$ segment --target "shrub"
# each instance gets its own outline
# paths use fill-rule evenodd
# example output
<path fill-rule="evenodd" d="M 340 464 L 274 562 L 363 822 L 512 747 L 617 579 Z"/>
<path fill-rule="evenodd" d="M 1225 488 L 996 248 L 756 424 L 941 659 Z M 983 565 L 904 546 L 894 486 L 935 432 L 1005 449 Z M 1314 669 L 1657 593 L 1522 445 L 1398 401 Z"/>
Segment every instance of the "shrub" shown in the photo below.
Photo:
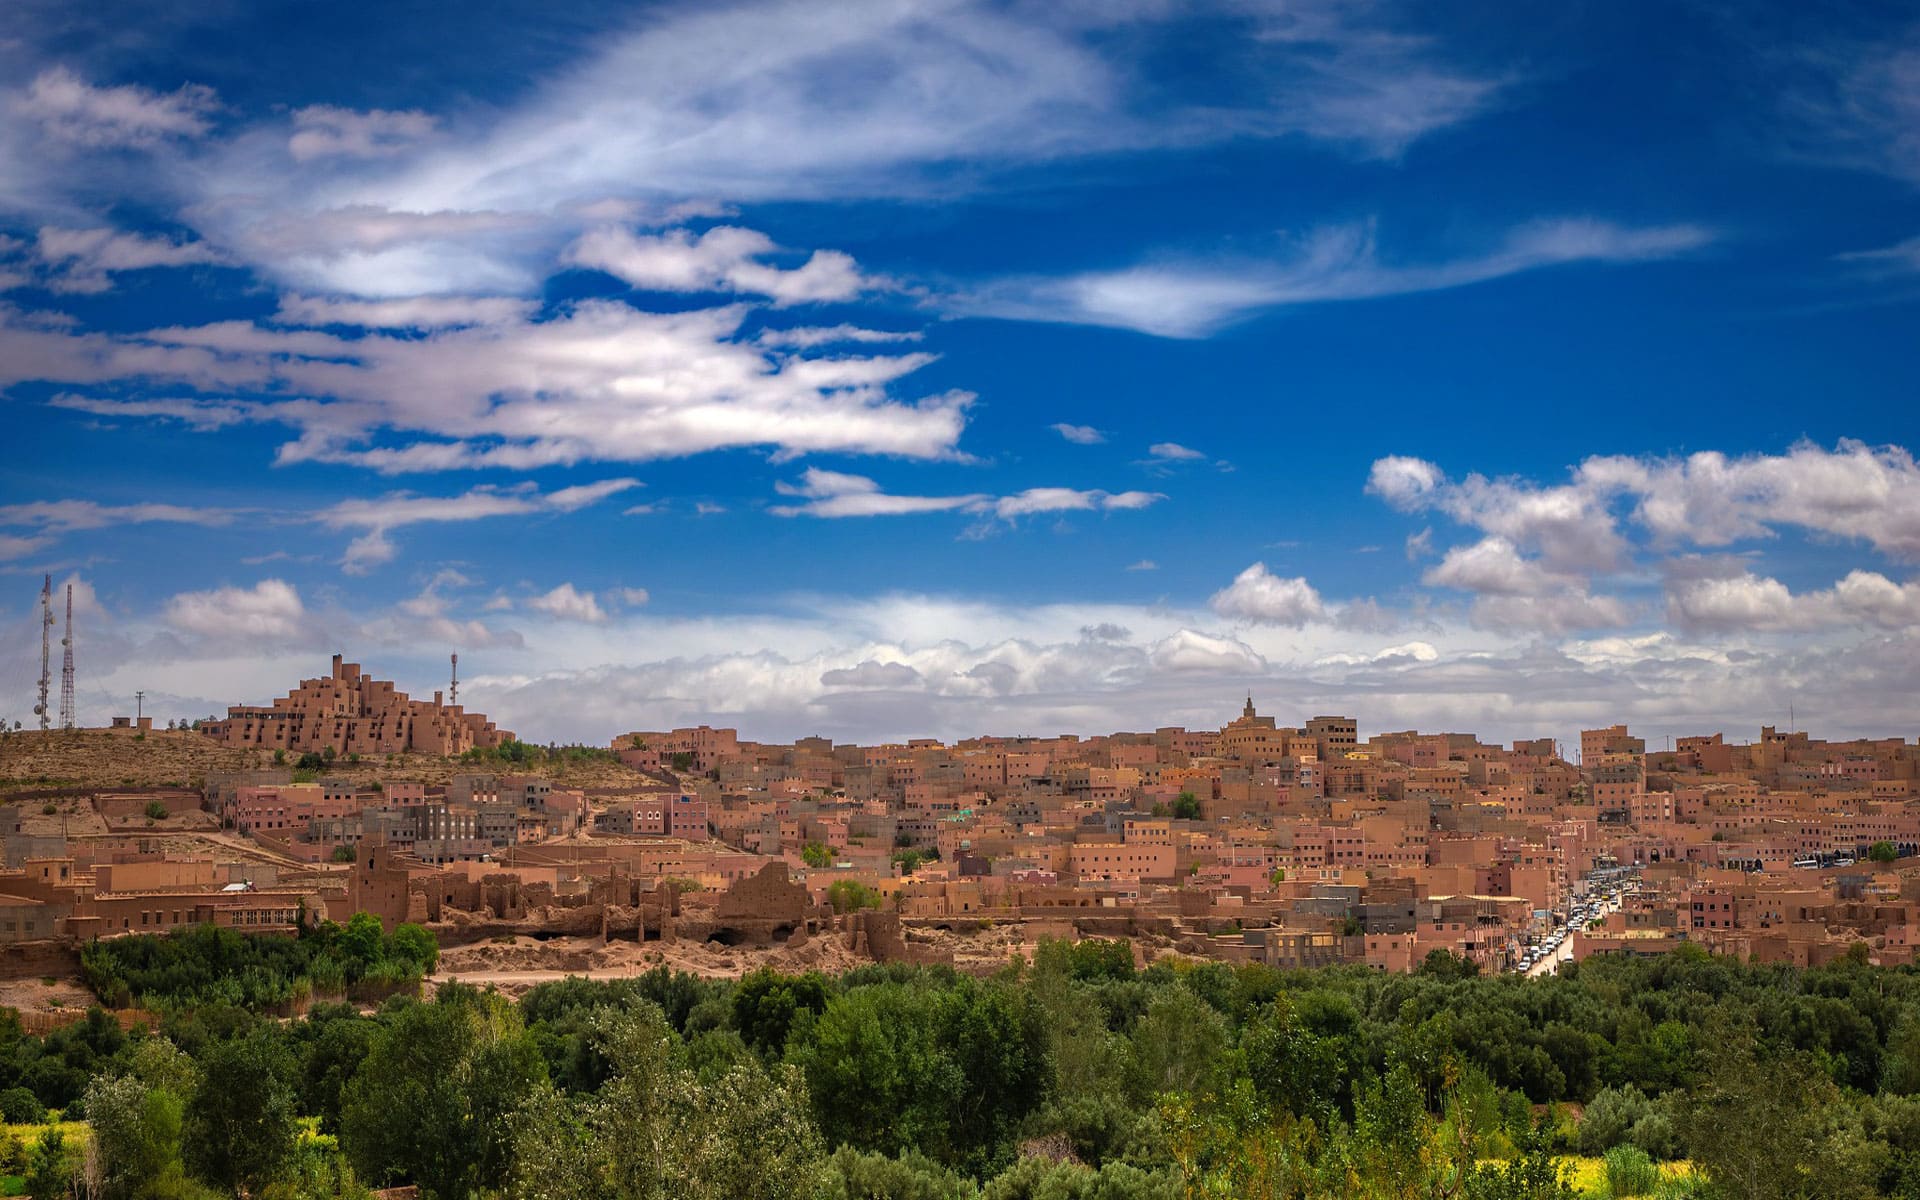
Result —
<path fill-rule="evenodd" d="M 1659 1184 L 1659 1171 L 1645 1151 L 1629 1144 L 1617 1146 L 1603 1155 L 1608 1189 L 1611 1196 L 1616 1198 L 1651 1195 Z"/>
<path fill-rule="evenodd" d="M 40 1124 L 46 1120 L 46 1110 L 34 1093 L 25 1087 L 16 1086 L 0 1091 L 0 1115 L 8 1124 Z"/>
<path fill-rule="evenodd" d="M 169 817 L 170 813 L 166 805 L 158 800 L 153 800 L 146 805 L 144 811 L 147 818 L 151 820 L 163 820 Z"/>

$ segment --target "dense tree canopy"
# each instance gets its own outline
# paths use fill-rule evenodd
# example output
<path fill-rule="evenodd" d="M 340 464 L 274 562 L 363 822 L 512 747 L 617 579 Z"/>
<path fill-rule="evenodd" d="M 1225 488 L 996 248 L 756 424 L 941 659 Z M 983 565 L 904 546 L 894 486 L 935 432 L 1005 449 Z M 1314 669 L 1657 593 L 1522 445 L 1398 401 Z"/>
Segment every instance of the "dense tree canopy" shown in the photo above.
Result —
<path fill-rule="evenodd" d="M 1136 962 L 1126 943 L 1043 944 L 1032 963 L 981 980 L 940 968 L 866 967 L 835 978 L 760 970 L 738 981 L 706 981 L 660 969 L 626 980 L 543 983 L 518 1002 L 452 985 L 427 1002 L 396 996 L 375 1012 L 329 1003 L 287 1022 L 272 1003 L 169 1004 L 158 1032 L 125 1032 L 103 1013 L 39 1039 L 0 1013 L 0 1105 L 34 1119 L 46 1108 L 92 1118 L 92 1139 L 30 1138 L 22 1172 L 53 1196 L 79 1173 L 100 1197 L 359 1195 L 365 1187 L 413 1183 L 428 1200 L 496 1197 L 1109 1198 L 1215 1196 L 1465 1197 L 1469 1200 L 1562 1200 L 1561 1155 L 1604 1155 L 1615 1195 L 1714 1189 L 1724 1197 L 1860 1197 L 1920 1195 L 1920 973 L 1846 960 L 1814 970 L 1745 966 L 1690 950 L 1652 960 L 1595 960 L 1545 980 L 1479 976 L 1439 958 L 1412 975 Z M 258 963 L 287 950 L 225 944 L 202 933 L 171 949 L 129 945 L 113 953 L 127 971 L 176 970 L 190 994 L 200 966 L 190 947 Z M 394 954 L 398 940 L 362 926 L 333 930 L 323 950 L 358 962 Z M 1658 1164 L 1684 1157 L 1697 1173 L 1676 1181 Z"/>

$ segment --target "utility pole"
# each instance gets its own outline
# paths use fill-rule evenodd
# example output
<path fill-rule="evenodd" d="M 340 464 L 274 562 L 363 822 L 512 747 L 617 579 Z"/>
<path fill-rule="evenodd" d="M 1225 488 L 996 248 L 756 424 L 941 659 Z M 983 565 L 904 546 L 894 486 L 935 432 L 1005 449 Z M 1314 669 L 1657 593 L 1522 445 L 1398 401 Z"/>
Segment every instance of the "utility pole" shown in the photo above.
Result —
<path fill-rule="evenodd" d="M 138 690 L 135 692 L 136 698 L 136 728 L 143 715 L 143 707 L 144 691 Z"/>
<path fill-rule="evenodd" d="M 49 729 L 50 655 L 50 634 L 54 621 L 51 605 L 51 578 L 49 573 L 44 578 L 41 596 L 42 608 L 42 653 L 38 692 L 38 702 L 33 710 L 39 721 L 39 728 L 43 733 Z"/>
<path fill-rule="evenodd" d="M 63 649 L 62 692 L 60 718 L 63 731 L 72 731 L 75 726 L 75 676 L 72 621 L 73 586 L 70 582 L 66 588 L 66 610 L 65 635 L 62 641 Z"/>

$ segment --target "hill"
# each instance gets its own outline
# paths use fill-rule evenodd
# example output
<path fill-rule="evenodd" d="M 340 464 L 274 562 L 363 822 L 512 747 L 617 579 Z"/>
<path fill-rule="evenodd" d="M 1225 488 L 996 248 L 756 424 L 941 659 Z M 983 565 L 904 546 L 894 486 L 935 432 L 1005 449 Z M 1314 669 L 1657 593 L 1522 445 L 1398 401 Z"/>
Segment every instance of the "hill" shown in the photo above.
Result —
<path fill-rule="evenodd" d="M 273 753 L 259 749 L 222 746 L 195 731 L 153 731 L 141 736 L 90 728 L 68 732 L 18 731 L 0 736 L 0 795 L 58 787 L 107 788 L 175 786 L 200 788 L 208 773 L 274 766 Z M 392 780 L 444 784 L 455 774 L 479 772 L 537 774 L 563 786 L 585 789 L 614 789 L 659 786 L 662 778 L 628 768 L 601 749 L 563 748 L 555 752 L 528 746 L 526 762 L 454 759 L 407 754 L 331 762 L 324 773 L 366 783 Z"/>

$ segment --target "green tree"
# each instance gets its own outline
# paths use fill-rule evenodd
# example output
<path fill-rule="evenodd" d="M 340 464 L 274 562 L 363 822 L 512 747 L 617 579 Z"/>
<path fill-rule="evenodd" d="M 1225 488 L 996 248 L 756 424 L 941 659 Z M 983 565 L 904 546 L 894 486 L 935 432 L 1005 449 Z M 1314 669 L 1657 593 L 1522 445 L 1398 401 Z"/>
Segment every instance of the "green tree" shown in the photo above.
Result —
<path fill-rule="evenodd" d="M 801 855 L 803 862 L 809 867 L 819 869 L 829 867 L 833 860 L 832 852 L 825 844 L 815 841 L 809 841 L 802 846 Z"/>
<path fill-rule="evenodd" d="M 845 879 L 836 881 L 827 888 L 827 899 L 837 913 L 845 913 L 863 909 L 876 909 L 882 907 L 883 898 L 880 892 L 855 880 Z"/>
<path fill-rule="evenodd" d="M 376 962 L 382 957 L 384 937 L 380 919 L 370 912 L 360 911 L 355 913 L 337 937 L 336 946 L 350 962 L 362 970 Z"/>
<path fill-rule="evenodd" d="M 499 995 L 445 986 L 431 1004 L 406 1003 L 390 1016 L 345 1091 L 341 1123 L 341 1142 L 358 1174 L 375 1184 L 404 1178 L 434 1200 L 463 1200 L 480 1189 L 500 1186 L 510 1162 L 512 1135 L 508 1117 L 545 1078 L 544 1062 L 512 1006 Z"/>
<path fill-rule="evenodd" d="M 84 1099 L 90 1131 L 88 1172 L 93 1184 L 91 1194 L 98 1200 L 170 1200 L 183 1194 L 186 1182 L 182 1151 L 182 1115 L 180 1098 L 165 1090 L 150 1087 L 132 1076 L 101 1076 L 90 1085 Z"/>
<path fill-rule="evenodd" d="M 817 971 L 797 976 L 781 974 L 770 967 L 762 967 L 742 978 L 734 990 L 731 1002 L 733 1024 L 748 1045 L 770 1057 L 777 1058 L 784 1052 L 792 1025 L 801 1013 L 817 1014 L 827 1007 L 828 991 L 825 979 Z"/>
<path fill-rule="evenodd" d="M 77 1157 L 66 1143 L 64 1135 L 57 1126 L 47 1126 L 40 1134 L 30 1154 L 25 1182 L 28 1195 L 35 1200 L 70 1200 L 78 1165 Z"/>
<path fill-rule="evenodd" d="M 200 1061 L 200 1081 L 186 1110 L 189 1158 L 196 1175 L 230 1189 L 254 1193 L 281 1174 L 292 1153 L 297 1132 L 296 1101 L 293 1079 L 295 1067 L 290 1054 L 276 1037 L 263 1031 L 215 1045 Z"/>
<path fill-rule="evenodd" d="M 1873 842 L 1868 851 L 1869 860 L 1876 863 L 1891 863 L 1897 860 L 1899 856 L 1897 848 L 1892 842 L 1884 840 Z"/>
<path fill-rule="evenodd" d="M 1748 1032 L 1717 1029 L 1706 1075 L 1691 1089 L 1680 1122 L 1691 1159 L 1721 1189 L 1744 1200 L 1799 1200 L 1863 1197 L 1871 1194 L 1872 1171 L 1865 1158 L 1868 1148 L 1848 1120 L 1848 1111 L 1834 1082 L 1807 1053 L 1759 1049 Z"/>
<path fill-rule="evenodd" d="M 1202 815 L 1202 808 L 1197 796 L 1188 790 L 1178 795 L 1171 808 L 1171 814 L 1175 819 L 1198 820 Z"/>
<path fill-rule="evenodd" d="M 819 1139 L 809 1119 L 805 1082 L 793 1067 L 778 1067 L 770 1073 L 750 1057 L 706 1083 L 680 1063 L 678 1040 L 655 1006 L 646 1003 L 622 1013 L 603 1012 L 596 1020 L 614 1072 L 598 1094 L 577 1104 L 544 1089 L 521 1114 L 518 1160 L 507 1194 L 527 1200 L 765 1200 L 808 1194 L 818 1174 Z"/>

